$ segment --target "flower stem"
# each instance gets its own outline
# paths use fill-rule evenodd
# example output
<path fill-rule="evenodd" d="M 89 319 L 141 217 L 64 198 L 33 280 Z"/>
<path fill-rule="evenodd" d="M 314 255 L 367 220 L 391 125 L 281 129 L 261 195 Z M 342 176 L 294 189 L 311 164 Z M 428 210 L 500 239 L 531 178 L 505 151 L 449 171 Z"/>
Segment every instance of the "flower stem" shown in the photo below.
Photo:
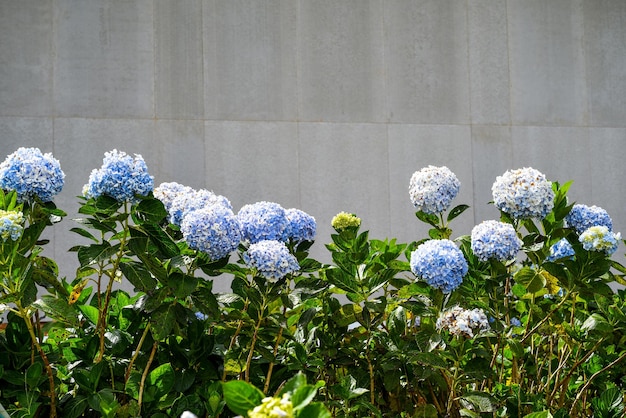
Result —
<path fill-rule="evenodd" d="M 150 322 L 148 322 L 146 326 L 135 351 L 130 361 L 125 374 L 125 384 L 128 380 L 132 369 L 132 367 L 140 352 L 140 350 L 142 346 L 150 328 Z"/>
<path fill-rule="evenodd" d="M 141 378 L 139 391 L 138 402 L 139 412 L 141 412 L 142 403 L 143 399 L 143 393 L 146 379 L 149 373 L 150 367 L 155 355 L 159 342 L 155 341 L 152 348 L 148 361 L 144 370 Z"/>

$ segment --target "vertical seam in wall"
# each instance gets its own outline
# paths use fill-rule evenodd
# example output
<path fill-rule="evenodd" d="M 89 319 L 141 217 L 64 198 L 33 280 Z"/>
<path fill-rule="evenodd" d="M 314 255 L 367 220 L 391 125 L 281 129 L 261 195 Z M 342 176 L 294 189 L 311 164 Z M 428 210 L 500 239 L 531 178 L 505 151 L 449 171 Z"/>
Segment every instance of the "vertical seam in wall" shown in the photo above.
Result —
<path fill-rule="evenodd" d="M 204 4 L 203 0 L 198 0 L 200 5 L 200 45 L 201 67 L 201 73 L 202 111 L 200 120 L 201 124 L 202 154 L 202 159 L 203 165 L 202 170 L 203 176 L 203 180 L 205 187 L 208 186 L 207 159 L 206 151 L 207 147 L 206 142 L 206 131 L 205 127 L 206 123 L 206 115 L 205 100 L 206 96 L 205 75 L 205 62 L 204 39 Z"/>
<path fill-rule="evenodd" d="M 510 132 L 513 122 L 513 100 L 512 87 L 511 64 L 510 51 L 511 47 L 510 42 L 509 19 L 508 10 L 508 0 L 506 0 L 504 4 L 505 10 L 506 39 L 507 49 L 506 47 L 507 59 L 507 71 L 508 79 L 509 101 L 508 115 L 509 117 L 508 125 Z M 513 150 L 510 151 L 513 152 Z"/>
<path fill-rule="evenodd" d="M 295 53 L 296 87 L 295 91 L 296 97 L 296 115 L 295 119 L 296 127 L 296 139 L 297 143 L 296 150 L 296 155 L 298 191 L 298 203 L 299 207 L 302 207 L 302 190 L 301 171 L 300 158 L 301 154 L 300 117 L 300 89 L 301 85 L 300 62 L 300 1 L 298 0 L 295 4 Z"/>
<path fill-rule="evenodd" d="M 472 201 L 472 205 L 474 208 L 477 206 L 475 184 L 474 161 L 473 132 L 472 96 L 472 88 L 471 63 L 470 56 L 471 52 L 470 29 L 470 13 L 468 0 L 465 2 L 466 22 L 466 38 L 467 52 L 466 57 L 468 89 L 468 108 L 470 152 L 471 160 L 471 179 Z M 476 211 L 472 209 L 474 225 L 477 223 L 476 215 Z"/>
<path fill-rule="evenodd" d="M 156 94 L 157 72 L 156 68 L 157 66 L 157 44 L 156 21 L 156 9 L 155 2 L 158 0 L 152 0 L 152 12 L 153 34 L 153 84 L 152 89 L 153 113 L 152 117 L 154 124 L 156 130 L 156 120 L 157 116 L 156 111 Z"/>
<path fill-rule="evenodd" d="M 391 191 L 392 184 L 391 175 L 391 169 L 392 165 L 390 148 L 389 133 L 390 115 L 388 102 L 387 79 L 386 43 L 385 0 L 381 0 L 381 9 L 382 7 L 381 20 L 382 65 L 383 73 L 383 106 L 385 125 L 385 136 L 387 155 L 387 194 L 386 199 L 388 207 L 387 230 L 391 237 L 392 233 L 392 214 Z"/>

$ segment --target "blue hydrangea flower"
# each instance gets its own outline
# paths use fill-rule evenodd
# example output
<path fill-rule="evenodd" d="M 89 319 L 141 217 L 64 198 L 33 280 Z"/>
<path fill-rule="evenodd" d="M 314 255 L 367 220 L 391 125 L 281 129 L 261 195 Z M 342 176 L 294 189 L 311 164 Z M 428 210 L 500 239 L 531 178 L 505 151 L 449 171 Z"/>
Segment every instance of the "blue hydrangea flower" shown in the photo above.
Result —
<path fill-rule="evenodd" d="M 514 227 L 510 224 L 493 220 L 489 220 L 481 223 L 473 228 L 471 234 L 471 248 L 474 254 L 482 261 L 486 261 L 489 259 L 495 259 L 503 262 L 515 258 L 523 243 L 518 237 Z"/>
<path fill-rule="evenodd" d="M 243 260 L 248 267 L 255 270 L 264 277 L 269 280 L 278 280 L 300 269 L 297 259 L 290 253 L 287 247 L 282 241 L 272 240 L 264 240 L 251 244 L 247 251 L 243 255 Z"/>
<path fill-rule="evenodd" d="M 217 204 L 232 210 L 232 206 L 229 200 L 225 197 L 204 189 L 196 190 L 185 187 L 178 192 L 171 202 L 168 210 L 169 216 L 169 220 L 172 224 L 179 225 L 187 214 L 195 210 Z"/>
<path fill-rule="evenodd" d="M 546 260 L 551 262 L 563 258 L 570 258 L 574 256 L 575 252 L 573 248 L 567 239 L 562 239 L 550 247 L 550 254 Z"/>
<path fill-rule="evenodd" d="M 314 217 L 298 209 L 292 208 L 286 210 L 286 215 L 288 222 L 284 232 L 283 241 L 288 242 L 290 239 L 292 242 L 299 243 L 305 241 L 314 241 L 316 233 L 316 222 Z"/>
<path fill-rule="evenodd" d="M 429 214 L 438 214 L 443 212 L 448 209 L 452 201 L 456 196 L 460 188 L 460 182 L 454 173 L 445 166 L 437 167 L 431 165 L 413 173 L 411 178 L 409 188 L 410 199 L 418 211 L 422 211 Z"/>
<path fill-rule="evenodd" d="M 147 167 L 141 155 L 136 154 L 134 158 L 122 151 L 117 151 L 116 149 L 105 153 L 101 169 L 94 169 L 90 175 L 88 184 L 84 188 L 84 195 L 89 198 L 96 198 L 102 195 L 107 195 L 115 199 L 120 202 L 129 201 L 135 201 L 136 195 L 140 195 L 145 196 L 152 191 L 154 186 L 153 177 L 149 175 Z"/>
<path fill-rule="evenodd" d="M 188 213 L 183 219 L 181 225 L 181 231 L 185 240 L 190 248 L 206 253 L 211 260 L 218 260 L 227 256 L 238 247 L 242 237 L 240 224 L 235 214 L 228 208 L 222 205 L 212 205 L 207 207 L 195 210 Z"/>
<path fill-rule="evenodd" d="M 262 201 L 256 203 L 243 206 L 239 211 L 237 215 L 242 226 L 243 238 L 250 243 L 256 243 L 263 240 L 282 240 L 288 223 L 285 209 L 277 203 Z"/>
<path fill-rule="evenodd" d="M 27 148 L 21 147 L 13 153 L 8 156 L 0 166 L 0 188 L 7 190 L 15 190 L 18 198 L 19 202 L 30 201 L 36 196 L 44 202 L 52 201 L 53 197 L 60 193 L 64 185 L 64 180 L 65 174 L 61 169 L 59 161 L 57 160 L 49 153 L 42 154 L 38 148 Z"/>
<path fill-rule="evenodd" d="M 410 259 L 410 264 L 412 272 L 419 278 L 425 281 L 431 286 L 440 289 L 445 293 L 449 293 L 459 286 L 468 270 L 468 264 L 460 250 L 453 241 L 444 239 L 442 240 L 429 240 L 418 246 L 418 248 L 412 252 Z"/>
<path fill-rule="evenodd" d="M 579 235 L 592 226 L 605 226 L 611 231 L 613 226 L 611 217 L 610 217 L 606 210 L 596 206 L 589 206 L 582 204 L 575 204 L 565 219 L 567 226 L 574 228 L 577 234 Z"/>
<path fill-rule="evenodd" d="M 582 233 L 579 237 L 579 241 L 583 244 L 583 248 L 588 251 L 603 251 L 610 256 L 616 251 L 621 237 L 620 233 L 614 233 L 602 224 L 601 226 L 592 226 Z"/>
<path fill-rule="evenodd" d="M 23 213 L 19 211 L 8 211 L 0 210 L 0 237 L 4 243 L 9 238 L 14 241 L 18 240 L 21 236 L 23 232 L 23 221 L 24 223 Z"/>
<path fill-rule="evenodd" d="M 464 309 L 459 306 L 455 306 L 445 311 L 441 312 L 436 322 L 436 328 L 439 330 L 445 330 L 456 336 L 474 337 L 476 331 L 479 333 L 490 329 L 489 320 L 483 310 L 478 308 L 470 310 Z"/>
<path fill-rule="evenodd" d="M 492 187 L 492 191 L 494 202 L 497 208 L 516 219 L 527 219 L 531 218 L 544 219 L 553 208 L 554 204 L 554 192 L 552 191 L 551 182 L 547 180 L 544 174 L 532 168 L 523 168 L 519 169 L 506 171 L 502 176 L 498 176 Z"/>
<path fill-rule="evenodd" d="M 518 327 L 522 326 L 521 325 L 521 321 L 518 318 L 514 317 L 510 319 L 510 322 L 511 326 Z"/>
<path fill-rule="evenodd" d="M 178 198 L 179 196 L 184 195 L 193 191 L 192 187 L 185 186 L 176 182 L 164 182 L 155 188 L 153 192 L 155 198 L 162 202 L 168 214 L 172 206 L 174 200 Z"/>

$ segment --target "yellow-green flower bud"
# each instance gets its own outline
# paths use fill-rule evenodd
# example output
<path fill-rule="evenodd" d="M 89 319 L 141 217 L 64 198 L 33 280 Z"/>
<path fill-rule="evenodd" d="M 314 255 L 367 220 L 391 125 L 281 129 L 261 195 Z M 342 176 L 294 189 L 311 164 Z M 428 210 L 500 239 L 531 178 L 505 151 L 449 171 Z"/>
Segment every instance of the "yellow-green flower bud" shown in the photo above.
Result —
<path fill-rule="evenodd" d="M 344 212 L 341 212 L 335 216 L 332 220 L 331 224 L 334 229 L 338 232 L 340 232 L 346 229 L 353 228 L 358 228 L 361 223 L 361 219 L 356 216 L 356 215 Z"/>
<path fill-rule="evenodd" d="M 293 406 L 289 394 L 284 394 L 282 398 L 274 397 L 267 397 L 262 400 L 262 404 L 257 406 L 251 411 L 248 412 L 248 418 L 293 418 L 294 416 Z"/>

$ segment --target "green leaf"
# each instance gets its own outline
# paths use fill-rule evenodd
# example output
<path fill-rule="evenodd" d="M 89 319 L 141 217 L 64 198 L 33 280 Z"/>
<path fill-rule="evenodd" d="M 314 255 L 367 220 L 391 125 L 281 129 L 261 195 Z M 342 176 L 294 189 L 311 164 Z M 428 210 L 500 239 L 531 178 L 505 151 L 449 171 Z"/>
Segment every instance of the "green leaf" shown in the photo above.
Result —
<path fill-rule="evenodd" d="M 361 314 L 363 310 L 361 306 L 357 304 L 348 304 L 343 306 L 332 315 L 332 319 L 340 326 L 347 326 L 357 321 L 357 315 Z"/>
<path fill-rule="evenodd" d="M 66 418 L 77 418 L 83 416 L 84 413 L 88 405 L 88 398 L 80 394 L 78 394 L 71 399 L 63 406 L 61 415 Z"/>
<path fill-rule="evenodd" d="M 98 322 L 99 312 L 97 308 L 93 306 L 87 305 L 79 305 L 78 307 L 80 310 L 84 315 L 92 324 L 97 325 Z"/>
<path fill-rule="evenodd" d="M 494 412 L 494 407 L 491 398 L 488 394 L 480 392 L 471 392 L 471 393 L 464 395 L 461 399 L 466 402 L 470 403 L 473 407 L 472 409 L 481 413 L 488 412 Z"/>
<path fill-rule="evenodd" d="M 135 262 L 131 261 L 126 263 L 120 263 L 120 269 L 124 275 L 136 289 L 142 292 L 147 292 L 156 288 L 158 283 L 142 263 Z"/>
<path fill-rule="evenodd" d="M 160 223 L 167 216 L 167 212 L 162 202 L 155 198 L 145 199 L 139 202 L 139 203 L 135 208 L 136 212 L 142 219 L 142 220 L 154 223 Z"/>
<path fill-rule="evenodd" d="M 535 412 L 525 415 L 524 418 L 553 418 L 552 413 L 551 415 L 550 411 L 542 411 L 538 412 Z"/>
<path fill-rule="evenodd" d="M 173 288 L 173 292 L 176 297 L 183 299 L 190 295 L 196 288 L 198 284 L 199 279 L 190 275 L 185 274 L 176 272 L 178 273 L 173 273 L 170 277 L 169 283 Z"/>
<path fill-rule="evenodd" d="M 27 385 L 32 389 L 36 388 L 38 385 L 43 373 L 43 367 L 41 363 L 37 362 L 31 364 L 26 371 L 26 377 L 25 375 Z"/>
<path fill-rule="evenodd" d="M 447 222 L 449 222 L 454 219 L 460 215 L 466 210 L 469 208 L 469 205 L 462 204 L 453 208 L 449 213 L 447 218 Z"/>
<path fill-rule="evenodd" d="M 147 381 L 149 386 L 157 387 L 157 389 L 154 393 L 154 399 L 159 399 L 165 395 L 173 388 L 175 381 L 175 376 L 174 371 L 170 363 L 166 363 L 159 366 L 153 370 L 149 373 Z"/>
<path fill-rule="evenodd" d="M 150 238 L 152 242 L 159 250 L 165 258 L 171 258 L 176 256 L 180 254 L 180 249 L 168 234 L 163 231 L 158 225 L 148 223 L 143 225 L 140 227 L 134 227 L 140 229 L 146 233 Z"/>
<path fill-rule="evenodd" d="M 119 250 L 119 244 L 112 246 L 106 241 L 101 244 L 93 244 L 89 246 L 84 246 L 79 248 L 78 253 L 78 258 L 81 266 L 87 266 L 91 264 L 95 263 L 99 261 L 108 260 Z"/>
<path fill-rule="evenodd" d="M 541 290 L 545 287 L 546 283 L 545 277 L 535 270 L 529 267 L 524 267 L 514 274 L 514 280 L 518 283 L 524 286 L 529 293 L 535 293 Z"/>
<path fill-rule="evenodd" d="M 612 387 L 602 392 L 600 396 L 592 400 L 592 402 L 594 413 L 594 417 L 603 418 L 618 418 L 623 417 L 623 413 L 625 408 L 622 390 L 616 387 Z"/>
<path fill-rule="evenodd" d="M 298 410 L 303 408 L 311 402 L 315 397 L 317 390 L 313 385 L 304 385 L 299 388 L 294 392 L 292 394 L 291 399 L 294 410 Z"/>
<path fill-rule="evenodd" d="M 432 226 L 437 227 L 439 224 L 439 218 L 437 215 L 433 214 L 429 214 L 422 211 L 417 211 L 415 214 L 418 219 L 423 222 L 431 225 Z"/>
<path fill-rule="evenodd" d="M 439 416 L 437 410 L 435 406 L 431 404 L 422 404 L 424 405 L 419 405 L 415 410 L 412 416 L 412 417 L 419 418 L 436 418 Z"/>
<path fill-rule="evenodd" d="M 247 416 L 248 411 L 252 410 L 254 407 L 261 404 L 264 397 L 263 393 L 258 389 L 252 385 L 243 381 L 230 381 L 222 384 L 224 399 L 229 409 L 236 414 L 244 416 Z"/>
<path fill-rule="evenodd" d="M 84 229 L 76 227 L 72 228 L 71 227 L 70 231 L 74 232 L 95 242 L 99 242 L 91 233 Z"/>
<path fill-rule="evenodd" d="M 293 393 L 301 387 L 307 385 L 306 377 L 303 373 L 299 372 L 291 378 L 285 383 L 281 389 L 277 394 L 277 396 L 282 397 L 283 394 L 289 393 Z"/>
<path fill-rule="evenodd" d="M 604 334 L 608 334 L 613 332 L 613 327 L 603 316 L 598 313 L 593 313 L 587 318 L 581 327 L 581 331 L 596 331 Z"/>
<path fill-rule="evenodd" d="M 300 410 L 296 412 L 296 417 L 303 418 L 332 418 L 332 415 L 328 409 L 322 403 L 318 402 L 314 402 L 307 405 Z"/>

